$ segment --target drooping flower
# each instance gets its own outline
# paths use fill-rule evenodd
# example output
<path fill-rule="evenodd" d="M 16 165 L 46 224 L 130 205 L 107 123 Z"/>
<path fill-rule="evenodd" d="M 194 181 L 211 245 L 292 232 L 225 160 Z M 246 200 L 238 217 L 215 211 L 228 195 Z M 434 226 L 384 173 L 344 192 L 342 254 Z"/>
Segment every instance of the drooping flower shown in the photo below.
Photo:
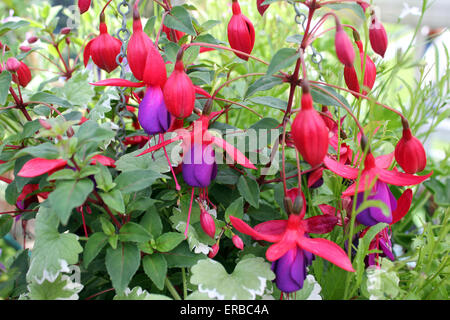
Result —
<path fill-rule="evenodd" d="M 433 171 L 424 176 L 420 176 L 399 172 L 396 170 L 387 170 L 393 159 L 393 153 L 387 155 L 383 155 L 375 158 L 370 151 L 366 156 L 363 167 L 358 188 L 356 191 L 356 182 L 351 185 L 343 192 L 343 196 L 351 196 L 355 194 L 355 192 L 360 193 L 368 189 L 376 178 L 382 182 L 398 186 L 407 186 L 419 184 L 432 175 Z M 324 165 L 330 170 L 340 176 L 347 179 L 354 180 L 358 178 L 359 169 L 340 163 L 329 157 L 324 157 Z"/>
<path fill-rule="evenodd" d="M 49 192 L 45 192 L 35 193 L 40 189 L 38 184 L 28 184 L 23 187 L 21 194 L 18 197 L 16 201 L 16 205 L 19 209 L 24 210 L 26 209 L 33 203 L 39 202 L 39 198 L 43 199 L 47 199 Z"/>
<path fill-rule="evenodd" d="M 304 88 L 301 100 L 301 108 L 292 125 L 291 134 L 297 149 L 305 160 L 313 167 L 323 162 L 324 157 L 327 153 L 329 140 L 328 135 L 328 129 L 324 121 L 317 111 L 313 107 L 313 101 L 308 89 Z"/>
<path fill-rule="evenodd" d="M 23 87 L 26 87 L 31 80 L 32 79 L 31 72 L 28 66 L 22 61 L 17 60 L 16 58 L 9 58 L 6 63 L 4 68 L 10 72 L 11 72 L 12 78 L 13 81 Z M 1 71 L 1 66 L 0 68 L 0 73 Z"/>
<path fill-rule="evenodd" d="M 216 229 L 214 220 L 210 214 L 201 206 L 200 221 L 201 226 L 203 231 L 210 237 L 214 239 Z"/>
<path fill-rule="evenodd" d="M 152 135 L 163 133 L 167 132 L 172 122 L 172 117 L 168 111 L 165 104 L 163 96 L 163 92 L 159 86 L 151 86 L 147 88 L 147 89 L 144 97 L 139 105 L 138 118 L 140 124 L 147 134 Z"/>
<path fill-rule="evenodd" d="M 84 50 L 83 59 L 84 57 L 84 64 L 86 67 L 90 57 L 91 57 L 95 65 L 109 73 L 116 69 L 118 66 L 116 59 L 120 52 L 121 44 L 120 40 L 110 35 L 106 26 L 104 14 L 101 14 L 100 17 L 100 28 L 99 26 L 100 34 L 96 37 L 89 41 Z"/>
<path fill-rule="evenodd" d="M 232 237 L 232 241 L 235 247 L 239 249 L 239 250 L 243 250 L 244 246 L 244 244 L 242 240 L 238 235 L 234 234 Z"/>
<path fill-rule="evenodd" d="M 355 55 L 354 49 L 350 39 L 347 34 L 344 30 L 340 22 L 337 21 L 336 27 L 335 42 L 335 46 L 336 54 L 340 62 L 346 66 L 350 67 L 353 66 Z"/>
<path fill-rule="evenodd" d="M 189 186 L 203 188 L 209 186 L 212 180 L 214 180 L 217 174 L 217 165 L 215 161 L 215 153 L 211 144 L 199 144 L 194 142 L 190 149 L 184 155 L 182 163 L 182 171 L 184 180 Z"/>
<path fill-rule="evenodd" d="M 164 86 L 163 91 L 164 100 L 168 111 L 175 117 L 181 119 L 187 118 L 192 114 L 195 104 L 195 88 L 191 80 L 184 70 L 184 66 L 180 55 L 175 64 L 175 68 Z"/>
<path fill-rule="evenodd" d="M 369 37 L 371 46 L 374 52 L 378 53 L 382 57 L 384 57 L 387 47 L 388 43 L 388 39 L 386 31 L 383 25 L 379 20 L 373 12 L 372 16 L 371 23 L 369 27 Z"/>
<path fill-rule="evenodd" d="M 268 9 L 269 5 L 262 5 L 262 3 L 266 0 L 258 0 L 256 1 L 257 5 L 258 12 L 259 12 L 262 17 L 263 15 L 267 9 Z"/>
<path fill-rule="evenodd" d="M 237 0 L 233 0 L 232 5 L 232 9 L 233 13 L 232 17 L 229 22 L 227 29 L 228 40 L 231 47 L 232 48 L 243 52 L 249 54 L 252 52 L 254 46 L 255 40 L 255 31 L 252 22 L 245 16 L 241 13 L 241 9 L 239 4 Z M 238 57 L 244 60 L 248 61 L 248 56 L 242 55 L 244 54 L 235 53 Z"/>
<path fill-rule="evenodd" d="M 343 249 L 333 242 L 322 238 L 310 238 L 308 234 L 313 233 L 321 234 L 330 232 L 336 224 L 337 218 L 330 215 L 321 215 L 303 219 L 306 211 L 306 207 L 304 204 L 298 214 L 292 213 L 289 215 L 288 220 L 272 220 L 261 223 L 252 228 L 242 220 L 230 215 L 230 220 L 234 228 L 240 232 L 249 235 L 255 240 L 263 240 L 274 243 L 266 250 L 266 259 L 275 263 L 273 267 L 277 275 L 277 285 L 283 292 L 292 292 L 300 289 L 306 276 L 305 269 L 312 259 L 312 254 L 319 256 L 335 264 L 344 270 L 354 272 L 351 262 Z M 297 193 L 297 197 L 301 196 L 303 200 L 303 205 L 305 202 L 304 195 L 297 190 L 292 190 L 291 195 Z"/>
<path fill-rule="evenodd" d="M 82 14 L 89 10 L 89 9 L 91 5 L 91 0 L 78 0 L 78 5 L 80 13 L 81 14 Z"/>
<path fill-rule="evenodd" d="M 364 66 L 364 54 L 362 43 L 361 41 L 356 41 L 360 53 L 361 67 L 361 73 L 364 67 L 364 75 L 362 95 L 366 95 L 368 91 L 372 89 L 374 85 L 376 77 L 376 67 L 374 63 L 368 54 L 366 54 L 366 61 Z M 361 92 L 358 78 L 354 65 L 350 66 L 344 66 L 344 77 L 347 87 L 351 90 L 357 92 Z M 354 94 L 356 98 L 360 97 Z"/>
<path fill-rule="evenodd" d="M 426 153 L 422 144 L 415 136 L 413 136 L 409 127 L 403 129 L 402 137 L 397 144 L 395 148 L 395 158 L 397 162 L 403 170 L 407 173 L 412 174 L 423 171 L 425 169 L 427 161 Z"/>

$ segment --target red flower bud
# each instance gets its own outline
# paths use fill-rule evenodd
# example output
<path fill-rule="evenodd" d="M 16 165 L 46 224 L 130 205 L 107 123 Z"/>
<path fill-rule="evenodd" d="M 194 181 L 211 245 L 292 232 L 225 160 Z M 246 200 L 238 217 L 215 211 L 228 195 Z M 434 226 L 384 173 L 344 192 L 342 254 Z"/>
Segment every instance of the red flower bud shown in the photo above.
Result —
<path fill-rule="evenodd" d="M 60 32 L 62 34 L 66 35 L 70 33 L 71 32 L 71 28 L 67 27 L 65 27 L 61 29 Z"/>
<path fill-rule="evenodd" d="M 158 49 L 154 45 L 152 41 L 143 30 L 139 13 L 136 7 L 133 8 L 133 32 L 128 43 L 127 52 L 127 58 L 131 70 L 136 79 L 146 82 L 147 85 L 158 86 L 162 87 L 167 79 L 167 76 L 164 61 L 159 53 Z M 149 62 L 147 66 L 147 61 Z"/>
<path fill-rule="evenodd" d="M 116 59 L 119 53 L 121 48 L 121 44 L 120 40 L 108 34 L 107 26 L 104 22 L 100 22 L 100 35 L 90 41 L 86 46 L 84 52 L 84 63 L 86 67 L 90 56 L 91 57 L 95 65 L 109 73 L 116 69 L 118 66 Z"/>
<path fill-rule="evenodd" d="M 350 39 L 339 22 L 336 27 L 335 42 L 335 47 L 337 56 L 340 62 L 346 66 L 353 66 L 355 55 L 354 49 Z"/>
<path fill-rule="evenodd" d="M 23 52 L 29 52 L 31 49 L 31 47 L 27 46 L 20 46 L 19 49 Z"/>
<path fill-rule="evenodd" d="M 31 37 L 27 39 L 27 42 L 30 44 L 36 43 L 35 42 L 39 39 L 35 36 L 31 36 Z"/>
<path fill-rule="evenodd" d="M 185 72 L 182 60 L 181 59 L 176 62 L 174 70 L 167 80 L 163 90 L 164 100 L 168 111 L 177 118 L 187 118 L 192 114 L 195 103 L 195 88 L 190 78 Z"/>
<path fill-rule="evenodd" d="M 61 169 L 67 165 L 67 161 L 63 159 L 53 159 L 33 158 L 25 163 L 17 175 L 21 177 L 31 178 L 32 177 L 36 177 L 44 174 L 49 172 L 49 175 L 54 172 Z"/>
<path fill-rule="evenodd" d="M 425 169 L 427 160 L 425 151 L 423 146 L 421 142 L 417 138 L 413 136 L 409 128 L 404 128 L 402 137 L 397 144 L 395 150 L 395 158 L 397 162 L 403 170 L 407 173 L 412 174 L 423 171 Z"/>
<path fill-rule="evenodd" d="M 376 76 L 376 67 L 369 55 L 366 55 L 366 62 L 364 67 L 363 61 L 364 57 L 364 52 L 362 49 L 362 43 L 359 41 L 357 41 L 358 48 L 360 49 L 361 67 L 361 72 L 365 67 L 365 72 L 364 77 L 362 94 L 365 95 L 368 93 L 367 89 L 371 90 L 375 82 Z M 360 92 L 360 88 L 358 78 L 354 66 L 349 67 L 345 65 L 344 70 L 344 76 L 347 87 L 351 90 L 358 92 Z M 357 98 L 360 98 L 356 95 L 353 95 Z"/>
<path fill-rule="evenodd" d="M 357 2 L 362 8 L 365 13 L 367 9 L 367 8 L 371 7 L 369 6 L 371 5 L 363 1 L 357 1 Z"/>
<path fill-rule="evenodd" d="M 255 31 L 253 25 L 249 19 L 241 13 L 241 9 L 237 0 L 233 0 L 232 7 L 233 15 L 229 22 L 227 30 L 229 43 L 231 48 L 250 54 L 253 48 L 255 40 Z M 238 57 L 244 60 L 248 61 L 248 56 L 243 55 L 241 54 L 235 53 Z"/>
<path fill-rule="evenodd" d="M 262 5 L 262 3 L 266 0 L 257 0 L 257 7 L 258 11 L 262 17 L 263 16 L 264 12 L 268 9 L 269 5 Z"/>
<path fill-rule="evenodd" d="M 301 108 L 292 125 L 291 133 L 296 147 L 304 159 L 306 161 L 313 167 L 321 163 L 327 153 L 329 140 L 327 127 L 324 121 L 320 115 L 313 107 L 313 101 L 310 93 L 304 91 L 301 100 Z"/>
<path fill-rule="evenodd" d="M 381 56 L 384 57 L 387 47 L 388 43 L 388 39 L 386 31 L 383 25 L 382 24 L 374 14 L 372 18 L 371 24 L 369 28 L 369 37 L 371 46 L 374 52 L 375 52 Z"/>
<path fill-rule="evenodd" d="M 89 10 L 89 9 L 91 5 L 91 0 L 78 0 L 78 5 L 80 12 L 80 14 L 82 14 Z"/>
<path fill-rule="evenodd" d="M 219 250 L 219 246 L 217 243 L 215 244 L 211 247 L 211 251 L 209 252 L 208 257 L 212 259 L 213 258 L 215 257 Z"/>
<path fill-rule="evenodd" d="M 51 130 L 52 128 L 52 127 L 47 121 L 43 119 L 39 119 L 39 123 L 40 123 L 42 127 L 48 130 Z"/>
<path fill-rule="evenodd" d="M 214 220 L 208 212 L 202 209 L 200 215 L 200 223 L 203 230 L 207 235 L 214 239 L 216 229 Z"/>
<path fill-rule="evenodd" d="M 232 240 L 232 241 L 236 248 L 241 249 L 239 250 L 243 250 L 244 246 L 242 239 L 238 236 L 237 235 L 233 235 Z"/>
<path fill-rule="evenodd" d="M 30 69 L 28 67 L 24 62 L 20 61 L 19 64 L 20 64 L 15 74 L 12 74 L 12 80 L 16 83 L 20 84 L 22 87 L 26 87 L 31 80 L 32 76 L 31 75 Z"/>
<path fill-rule="evenodd" d="M 17 72 L 20 67 L 20 61 L 15 58 L 8 58 L 8 59 L 6 63 L 6 70 L 10 72 Z"/>
<path fill-rule="evenodd" d="M 177 43 L 185 34 L 184 32 L 170 28 L 165 25 L 163 25 L 162 31 L 165 33 L 169 41 L 175 42 Z"/>

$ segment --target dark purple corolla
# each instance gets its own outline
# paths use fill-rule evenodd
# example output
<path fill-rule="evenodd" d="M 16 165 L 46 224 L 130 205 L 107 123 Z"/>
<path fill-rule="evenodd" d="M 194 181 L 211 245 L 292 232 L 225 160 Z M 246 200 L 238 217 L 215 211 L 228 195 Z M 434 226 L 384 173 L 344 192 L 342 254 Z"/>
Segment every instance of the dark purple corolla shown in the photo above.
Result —
<path fill-rule="evenodd" d="M 170 127 L 172 121 L 172 117 L 167 110 L 164 102 L 162 90 L 159 86 L 149 86 L 146 91 L 145 95 L 139 106 L 138 119 L 140 124 L 146 133 L 150 135 L 153 135 L 161 133 L 165 133 Z"/>
<path fill-rule="evenodd" d="M 279 259 L 273 262 L 271 269 L 276 275 L 276 285 L 282 292 L 287 293 L 295 292 L 302 289 L 304 281 L 307 275 L 307 268 L 312 262 L 314 258 L 313 254 L 298 247 L 291 249 Z"/>
<path fill-rule="evenodd" d="M 371 194 L 367 198 L 367 200 L 376 200 L 381 201 L 386 204 L 389 209 L 389 216 L 384 215 L 381 209 L 377 207 L 370 207 L 364 210 L 355 217 L 358 222 L 367 226 L 372 226 L 376 224 L 381 222 L 390 224 L 392 221 L 392 212 L 397 208 L 397 202 L 395 198 L 391 192 L 387 184 L 381 181 L 377 181 Z M 362 192 L 357 195 L 357 209 L 363 203 L 364 197 L 364 193 Z"/>
<path fill-rule="evenodd" d="M 211 182 L 217 175 L 217 165 L 215 161 L 215 153 L 211 144 L 199 144 L 194 142 L 183 158 L 182 171 L 184 180 L 189 186 L 203 188 L 208 187 Z"/>

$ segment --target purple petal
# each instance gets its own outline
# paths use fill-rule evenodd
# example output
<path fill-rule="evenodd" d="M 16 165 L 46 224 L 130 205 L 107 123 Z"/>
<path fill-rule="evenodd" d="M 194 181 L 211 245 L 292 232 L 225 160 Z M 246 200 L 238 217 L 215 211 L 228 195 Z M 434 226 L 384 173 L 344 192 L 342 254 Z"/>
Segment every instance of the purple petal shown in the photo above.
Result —
<path fill-rule="evenodd" d="M 169 128 L 171 123 L 171 116 L 166 107 L 164 102 L 163 95 L 161 88 L 157 86 L 148 87 L 144 97 L 139 106 L 138 119 L 140 124 L 147 134 L 153 135 L 161 133 L 165 133 Z"/>
<path fill-rule="evenodd" d="M 208 186 L 215 177 L 217 173 L 217 166 L 215 162 L 215 154 L 213 149 L 211 145 L 201 145 L 194 143 L 190 150 L 186 153 L 183 159 L 182 170 L 184 179 L 187 184 L 193 187 L 198 187 L 203 188 Z"/>
<path fill-rule="evenodd" d="M 374 188 L 375 192 L 367 197 L 367 200 L 378 200 L 384 202 L 388 206 L 390 214 L 387 218 L 379 207 L 370 207 L 364 210 L 358 214 L 356 218 L 358 222 L 367 226 L 372 226 L 380 222 L 388 223 L 388 224 L 392 222 L 392 212 L 397 206 L 395 197 L 392 194 L 387 184 L 378 180 Z M 357 197 L 357 208 L 362 204 L 364 197 L 364 193 L 359 193 Z"/>

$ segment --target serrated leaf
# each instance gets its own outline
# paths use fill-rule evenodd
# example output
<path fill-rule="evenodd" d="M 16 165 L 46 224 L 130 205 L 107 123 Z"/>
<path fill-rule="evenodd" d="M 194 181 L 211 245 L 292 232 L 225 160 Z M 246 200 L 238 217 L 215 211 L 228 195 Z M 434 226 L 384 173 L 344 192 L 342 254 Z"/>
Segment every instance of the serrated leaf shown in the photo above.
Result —
<path fill-rule="evenodd" d="M 83 253 L 83 264 L 86 269 L 88 266 L 95 258 L 100 252 L 106 244 L 108 240 L 108 236 L 105 234 L 101 232 L 97 232 L 89 236 L 88 240 L 86 243 Z"/>
<path fill-rule="evenodd" d="M 167 273 L 167 263 L 163 255 L 158 253 L 148 255 L 144 257 L 142 262 L 144 271 L 157 287 L 160 291 L 164 289 L 164 284 Z"/>
<path fill-rule="evenodd" d="M 71 213 L 73 209 L 83 204 L 88 196 L 94 188 L 94 185 L 92 181 L 88 179 L 82 179 L 84 180 L 72 181 L 64 181 L 58 182 L 54 191 L 49 194 L 48 200 L 53 209 L 57 214 L 62 224 L 66 225 L 69 219 Z"/>
<path fill-rule="evenodd" d="M 119 243 L 116 249 L 110 248 L 107 249 L 105 261 L 107 271 L 111 279 L 113 286 L 118 293 L 124 292 L 140 265 L 140 252 L 136 245 L 129 243 Z"/>
<path fill-rule="evenodd" d="M 56 279 L 47 279 L 45 274 L 41 280 L 33 280 L 28 286 L 28 293 L 24 296 L 31 300 L 78 300 L 78 293 L 83 289 L 83 285 L 75 282 L 68 276 L 60 273 Z"/>
<path fill-rule="evenodd" d="M 276 52 L 272 58 L 267 70 L 266 75 L 266 76 L 270 76 L 284 68 L 285 68 L 291 65 L 300 57 L 300 53 L 298 53 L 296 49 L 290 48 L 282 48 Z"/>
<path fill-rule="evenodd" d="M 157 294 L 150 294 L 145 290 L 144 290 L 140 287 L 135 287 L 131 290 L 127 288 L 123 293 L 119 293 L 114 296 L 113 300 L 172 300 L 172 299 L 166 296 Z"/>
<path fill-rule="evenodd" d="M 78 106 L 84 106 L 90 102 L 95 95 L 94 87 L 89 83 L 90 72 L 77 72 L 67 81 L 65 82 L 64 87 L 55 89 L 55 93 L 60 97 L 63 97 L 73 105 Z"/>
<path fill-rule="evenodd" d="M 142 226 L 136 223 L 132 222 L 127 222 L 129 223 L 124 224 L 119 231 L 119 240 L 123 241 L 140 242 L 145 242 L 149 241 L 152 237 L 150 233 Z"/>
<path fill-rule="evenodd" d="M 246 201 L 250 203 L 253 207 L 258 208 L 259 208 L 259 202 L 260 192 L 258 184 L 255 180 L 248 178 L 242 175 L 239 179 L 237 186 L 239 193 L 243 196 Z"/>
<path fill-rule="evenodd" d="M 264 261 L 264 258 L 257 258 L 250 258 L 242 259 L 236 266 L 232 274 L 228 274 L 224 267 L 218 262 L 214 260 L 208 259 L 201 260 L 191 268 L 192 275 L 190 281 L 193 285 L 198 285 L 199 292 L 208 294 L 209 298 L 216 298 L 220 300 L 229 300 L 233 299 L 244 300 L 256 299 L 257 296 L 263 296 L 267 283 L 275 278 L 275 274 L 271 271 L 270 264 Z"/>
<path fill-rule="evenodd" d="M 30 267 L 27 274 L 27 279 L 30 281 L 36 277 L 40 277 L 45 273 L 54 279 L 59 273 L 61 269 L 61 265 L 74 264 L 78 263 L 78 254 L 82 252 L 82 248 L 78 241 L 78 236 L 71 233 L 64 233 L 60 234 L 58 231 L 59 220 L 57 214 L 43 203 L 40 207 L 39 211 L 36 216 L 35 233 L 36 238 L 31 255 Z"/>

